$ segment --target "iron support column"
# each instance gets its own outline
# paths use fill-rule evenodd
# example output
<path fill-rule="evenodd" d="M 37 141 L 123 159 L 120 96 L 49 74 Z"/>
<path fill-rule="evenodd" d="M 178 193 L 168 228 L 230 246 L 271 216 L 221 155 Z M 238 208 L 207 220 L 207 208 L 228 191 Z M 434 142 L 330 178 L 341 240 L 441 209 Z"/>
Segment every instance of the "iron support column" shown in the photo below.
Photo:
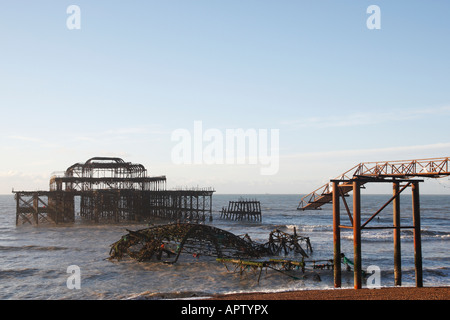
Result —
<path fill-rule="evenodd" d="M 354 253 L 354 289 L 361 289 L 362 285 L 361 255 L 361 222 L 360 189 L 360 182 L 355 180 L 353 183 L 353 231 Z"/>
<path fill-rule="evenodd" d="M 423 287 L 422 261 L 421 236 L 420 211 L 419 188 L 419 182 L 413 182 L 412 187 L 412 200 L 413 214 L 414 236 L 414 251 L 415 269 L 416 287 Z"/>
<path fill-rule="evenodd" d="M 33 208 L 34 210 L 33 217 L 35 221 L 36 225 L 38 225 L 39 219 L 39 203 L 38 201 L 39 197 L 37 193 L 34 193 L 33 196 Z"/>
<path fill-rule="evenodd" d="M 393 201 L 393 224 L 394 230 L 393 228 L 394 252 L 394 284 L 397 286 L 401 286 L 402 282 L 401 263 L 401 254 L 400 231 L 400 203 L 399 186 L 399 182 L 393 182 L 393 196 L 395 197 Z"/>
<path fill-rule="evenodd" d="M 19 193 L 17 193 L 15 194 L 16 206 L 16 226 L 18 226 L 20 213 L 20 197 L 21 197 Z"/>
<path fill-rule="evenodd" d="M 341 256 L 340 233 L 340 202 L 339 187 L 339 183 L 333 180 L 332 185 L 333 190 L 332 191 L 333 215 L 333 230 L 334 252 L 334 288 L 341 288 Z"/>

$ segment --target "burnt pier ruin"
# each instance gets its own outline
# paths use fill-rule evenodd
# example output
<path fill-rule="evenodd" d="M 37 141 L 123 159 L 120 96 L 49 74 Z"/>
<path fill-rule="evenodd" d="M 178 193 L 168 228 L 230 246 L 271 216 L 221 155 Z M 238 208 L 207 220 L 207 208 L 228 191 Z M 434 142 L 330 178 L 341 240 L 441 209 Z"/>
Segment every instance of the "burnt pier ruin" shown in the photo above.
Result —
<path fill-rule="evenodd" d="M 195 188 L 170 190 L 166 189 L 166 176 L 149 177 L 144 165 L 127 162 L 120 158 L 100 157 L 94 157 L 83 163 L 76 163 L 68 168 L 65 172 L 54 174 L 50 179 L 50 191 L 14 191 L 16 203 L 16 225 L 28 223 L 35 224 L 46 222 L 61 223 L 74 222 L 77 209 L 81 218 L 98 223 L 104 222 L 145 221 L 155 217 L 175 220 L 202 221 L 212 217 L 212 196 L 214 192 L 214 188 Z"/>
<path fill-rule="evenodd" d="M 261 208 L 260 202 L 256 200 L 247 200 L 241 199 L 238 201 L 229 201 L 228 207 L 223 207 L 221 213 L 221 218 L 226 219 L 240 221 L 244 220 L 253 221 L 262 221 Z"/>
<path fill-rule="evenodd" d="M 127 256 L 140 261 L 150 261 L 154 259 L 168 263 L 176 263 L 181 254 L 187 254 L 196 257 L 205 256 L 221 258 L 259 258 L 265 256 L 269 256 L 293 253 L 300 254 L 303 258 L 308 257 L 307 251 L 312 252 L 311 244 L 308 237 L 299 236 L 294 228 L 294 235 L 275 229 L 270 233 L 268 243 L 259 243 L 252 240 L 248 234 L 240 236 L 225 230 L 203 224 L 187 223 L 173 223 L 165 225 L 158 225 L 136 231 L 128 230 L 128 234 L 124 235 L 117 241 L 111 245 L 110 259 L 119 261 Z M 300 242 L 306 242 L 306 251 L 301 246 Z"/>

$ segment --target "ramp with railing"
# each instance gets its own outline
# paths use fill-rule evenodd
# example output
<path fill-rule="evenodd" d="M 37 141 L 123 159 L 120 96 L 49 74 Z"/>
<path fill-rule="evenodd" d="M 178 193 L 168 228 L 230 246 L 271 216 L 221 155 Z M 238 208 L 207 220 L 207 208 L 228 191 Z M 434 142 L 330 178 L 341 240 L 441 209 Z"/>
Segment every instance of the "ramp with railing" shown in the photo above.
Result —
<path fill-rule="evenodd" d="M 426 159 L 404 160 L 377 162 L 366 162 L 358 164 L 332 180 L 343 180 L 342 184 L 340 184 L 340 188 L 342 195 L 347 195 L 352 189 L 352 183 L 348 181 L 357 178 L 363 178 L 374 179 L 397 178 L 406 179 L 416 177 L 438 178 L 450 175 L 449 166 L 449 156 L 442 158 L 432 158 Z M 298 206 L 297 210 L 309 210 L 318 209 L 325 204 L 331 202 L 332 198 L 332 188 L 331 183 L 328 183 L 302 197 Z"/>

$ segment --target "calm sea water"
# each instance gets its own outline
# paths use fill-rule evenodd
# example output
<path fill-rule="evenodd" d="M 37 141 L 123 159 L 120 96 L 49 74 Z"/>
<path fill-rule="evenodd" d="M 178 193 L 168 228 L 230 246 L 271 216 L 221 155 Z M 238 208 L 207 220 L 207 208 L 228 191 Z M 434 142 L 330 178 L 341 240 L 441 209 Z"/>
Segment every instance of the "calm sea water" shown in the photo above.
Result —
<path fill-rule="evenodd" d="M 116 263 L 107 260 L 111 244 L 127 233 L 126 229 L 137 230 L 148 226 L 143 224 L 92 225 L 81 221 L 68 225 L 15 226 L 15 203 L 12 195 L 1 195 L 0 200 L 0 299 L 157 299 L 208 296 L 218 293 L 251 292 L 268 292 L 333 288 L 333 270 L 313 270 L 308 263 L 305 275 L 298 271 L 292 271 L 288 275 L 272 270 L 264 271 L 259 282 L 257 273 L 249 271 L 242 274 L 227 268 L 210 257 L 198 258 L 186 256 L 174 265 L 169 265 L 158 262 L 138 262 L 128 259 Z M 220 220 L 219 210 L 231 200 L 237 200 L 243 195 L 213 195 L 214 221 L 206 223 L 239 235 L 248 233 L 253 240 L 264 243 L 273 229 L 278 228 L 286 232 L 293 232 L 294 226 L 300 235 L 310 237 L 314 252 L 308 260 L 332 259 L 333 254 L 331 205 L 327 205 L 320 211 L 296 211 L 300 195 L 249 195 L 244 197 L 255 198 L 261 202 L 263 213 L 262 222 L 240 222 Z M 423 265 L 425 286 L 450 286 L 450 195 L 421 195 Z M 381 286 L 393 286 L 393 253 L 392 230 L 379 229 L 363 231 L 362 256 L 363 270 L 374 264 L 381 269 Z M 412 230 L 403 230 L 402 235 L 402 269 L 404 286 L 414 286 L 414 256 Z M 389 199 L 389 195 L 362 195 L 363 222 Z M 81 271 L 81 289 L 68 289 L 66 283 L 68 277 L 67 266 L 78 265 Z M 402 225 L 411 225 L 411 196 L 401 196 Z M 392 225 L 392 209 L 389 205 L 370 225 L 375 226 Z M 353 259 L 352 233 L 345 230 L 342 234 L 342 250 L 348 258 Z M 353 287 L 353 273 L 343 270 L 343 287 Z M 341 219 L 345 224 L 346 214 L 343 210 Z M 287 258 L 295 259 L 300 257 L 291 256 Z"/>

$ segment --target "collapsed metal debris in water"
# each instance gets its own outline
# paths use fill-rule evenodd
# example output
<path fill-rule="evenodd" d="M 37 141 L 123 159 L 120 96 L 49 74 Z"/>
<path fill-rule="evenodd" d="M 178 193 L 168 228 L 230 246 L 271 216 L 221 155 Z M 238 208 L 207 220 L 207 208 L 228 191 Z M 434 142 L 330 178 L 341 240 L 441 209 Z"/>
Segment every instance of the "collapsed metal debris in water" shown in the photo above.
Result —
<path fill-rule="evenodd" d="M 283 252 L 286 254 L 290 252 L 300 253 L 303 257 L 309 257 L 298 242 L 306 242 L 308 251 L 312 252 L 312 248 L 308 237 L 298 236 L 295 230 L 293 236 L 276 229 L 270 233 L 268 242 L 262 244 L 252 241 L 248 235 L 238 236 L 230 232 L 214 227 L 202 224 L 180 223 L 164 225 L 159 225 L 135 231 L 127 230 L 129 234 L 123 235 L 121 239 L 111 245 L 110 260 L 114 259 L 119 261 L 126 256 L 130 257 L 139 261 L 147 261 L 152 259 L 161 260 L 167 263 L 176 263 L 181 254 L 189 254 L 196 257 L 203 256 L 211 256 L 219 258 L 258 258 L 264 256 L 278 255 Z"/>
<path fill-rule="evenodd" d="M 300 246 L 299 242 L 303 240 L 306 244 L 308 252 L 313 252 L 312 246 L 308 237 L 299 236 L 296 231 L 295 227 L 293 235 L 283 232 L 278 229 L 272 231 L 269 236 L 269 240 L 266 245 L 269 246 L 270 251 L 274 255 L 279 255 L 283 251 L 285 255 L 291 252 L 300 253 L 304 257 L 308 257 L 308 256 L 304 249 Z"/>

